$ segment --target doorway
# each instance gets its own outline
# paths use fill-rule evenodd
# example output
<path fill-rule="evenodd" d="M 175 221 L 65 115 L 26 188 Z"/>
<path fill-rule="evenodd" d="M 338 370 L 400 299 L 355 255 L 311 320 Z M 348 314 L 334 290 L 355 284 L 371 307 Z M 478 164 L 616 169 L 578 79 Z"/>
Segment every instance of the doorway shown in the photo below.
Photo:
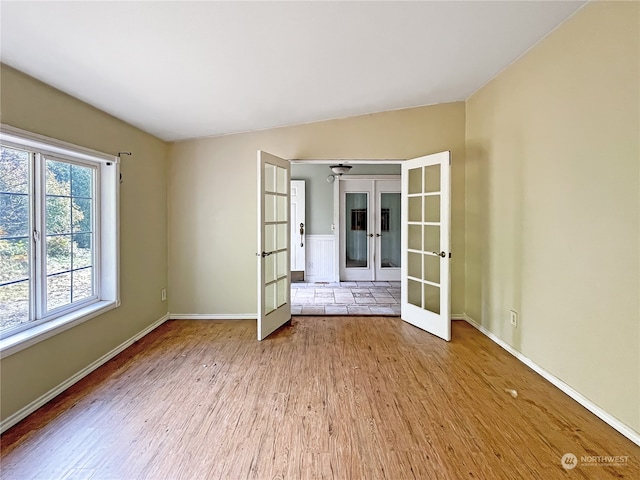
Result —
<path fill-rule="evenodd" d="M 447 151 L 401 161 L 401 254 L 400 313 L 403 320 L 446 340 L 450 340 L 451 325 L 450 310 L 450 253 L 451 153 Z M 258 280 L 258 340 L 263 338 L 291 318 L 290 223 L 290 172 L 291 162 L 258 150 Z M 366 231 L 366 239 L 381 238 L 383 232 L 389 229 L 387 214 L 381 206 L 394 203 L 389 198 L 385 203 L 381 195 L 373 208 L 375 224 L 379 229 L 378 235 L 368 230 L 371 223 L 370 204 L 364 210 L 355 198 L 348 211 L 353 229 Z M 390 268 L 392 261 L 382 261 L 382 247 L 376 247 L 379 269 Z M 374 182 L 371 193 L 367 192 L 367 198 L 378 199 L 378 192 L 385 192 Z M 322 303 L 323 292 L 314 291 L 313 304 Z M 334 189 L 334 205 L 339 205 L 339 184 Z M 275 267 L 270 257 L 275 254 L 284 260 Z M 334 222 L 331 227 L 335 237 L 341 238 Z M 335 258 L 341 257 L 338 243 Z M 336 178 L 328 176 L 328 184 Z M 371 252 L 367 261 L 371 263 Z M 370 286 L 376 288 L 373 280 Z"/>
<path fill-rule="evenodd" d="M 399 199 L 400 195 L 401 161 L 393 160 L 388 162 L 374 161 L 350 161 L 351 171 L 341 177 L 334 176 L 329 167 L 336 160 L 324 161 L 320 160 L 306 161 L 292 161 L 291 170 L 292 185 L 291 190 L 293 199 L 295 181 L 304 181 L 306 186 L 306 217 L 304 235 L 300 236 L 298 220 L 292 227 L 291 247 L 304 243 L 305 261 L 304 281 L 298 278 L 294 280 L 294 272 L 292 256 L 292 280 L 291 289 L 292 315 L 400 315 L 401 287 L 398 274 L 397 280 L 374 281 L 370 280 L 341 281 L 338 255 L 340 232 L 346 231 L 339 224 L 339 186 L 350 179 L 387 180 L 398 182 L 390 189 L 378 188 L 379 196 L 372 188 L 370 195 L 383 208 L 391 210 L 378 231 L 382 239 L 381 246 L 386 242 L 385 233 L 399 226 L 400 218 L 394 219 L 394 205 L 388 205 L 387 193 L 391 193 Z M 386 268 L 399 264 L 395 259 L 380 262 Z M 371 220 L 371 225 L 377 224 L 379 220 Z M 290 216 L 294 220 L 294 205 Z M 300 207 L 296 206 L 295 211 L 300 213 Z M 390 257 L 385 254 L 382 259 Z M 383 217 L 382 212 L 377 218 Z"/>

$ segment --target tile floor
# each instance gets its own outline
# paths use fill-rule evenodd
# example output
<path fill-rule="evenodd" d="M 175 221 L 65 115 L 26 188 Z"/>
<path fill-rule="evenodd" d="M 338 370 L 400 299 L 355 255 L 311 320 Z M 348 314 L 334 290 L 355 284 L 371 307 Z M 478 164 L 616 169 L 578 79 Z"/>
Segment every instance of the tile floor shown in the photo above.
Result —
<path fill-rule="evenodd" d="M 292 283 L 291 296 L 292 305 L 291 313 L 295 315 L 391 315 L 396 316 L 400 315 L 400 282 L 377 282 L 308 283 L 298 282 Z"/>

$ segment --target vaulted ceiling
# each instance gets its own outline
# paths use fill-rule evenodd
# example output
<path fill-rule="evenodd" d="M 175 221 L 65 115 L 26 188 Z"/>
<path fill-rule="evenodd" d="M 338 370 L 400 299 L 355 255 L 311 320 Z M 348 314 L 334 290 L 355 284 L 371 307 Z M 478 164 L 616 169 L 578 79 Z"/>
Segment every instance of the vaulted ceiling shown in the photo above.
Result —
<path fill-rule="evenodd" d="M 1 1 L 0 50 L 1 61 L 148 132 L 169 141 L 247 131 L 451 101 L 464 100 L 580 8 L 584 1 L 401 1 L 229 2 L 199 1 L 17 2 Z"/>

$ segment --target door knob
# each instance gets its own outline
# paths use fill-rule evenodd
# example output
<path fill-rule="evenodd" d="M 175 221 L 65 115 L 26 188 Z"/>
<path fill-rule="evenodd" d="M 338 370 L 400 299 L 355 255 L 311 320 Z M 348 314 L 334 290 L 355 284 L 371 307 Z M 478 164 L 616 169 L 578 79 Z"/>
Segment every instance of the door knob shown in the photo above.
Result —
<path fill-rule="evenodd" d="M 372 233 L 368 234 L 369 237 L 373 237 L 374 235 L 375 234 Z"/>
<path fill-rule="evenodd" d="M 447 257 L 446 256 L 446 253 L 443 251 L 439 252 L 441 253 L 435 252 L 430 252 L 434 255 L 439 256 L 443 258 Z"/>
<path fill-rule="evenodd" d="M 378 233 L 377 235 L 376 233 L 376 237 L 381 237 L 382 235 Z"/>

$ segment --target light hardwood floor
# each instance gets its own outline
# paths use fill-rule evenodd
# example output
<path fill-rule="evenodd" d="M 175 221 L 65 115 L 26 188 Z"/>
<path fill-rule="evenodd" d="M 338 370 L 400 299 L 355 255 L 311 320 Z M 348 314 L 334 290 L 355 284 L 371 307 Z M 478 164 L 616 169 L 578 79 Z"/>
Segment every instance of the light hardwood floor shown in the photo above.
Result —
<path fill-rule="evenodd" d="M 1 436 L 0 472 L 3 479 L 320 479 L 493 479 L 640 478 L 640 449 L 464 322 L 454 322 L 452 342 L 446 343 L 393 317 L 294 317 L 293 321 L 264 342 L 255 341 L 255 321 L 169 321 Z M 578 466 L 572 470 L 562 469 L 560 459 L 566 452 L 581 456 L 616 455 L 629 457 L 621 466 Z M 506 390 L 516 389 L 516 399 Z"/>

